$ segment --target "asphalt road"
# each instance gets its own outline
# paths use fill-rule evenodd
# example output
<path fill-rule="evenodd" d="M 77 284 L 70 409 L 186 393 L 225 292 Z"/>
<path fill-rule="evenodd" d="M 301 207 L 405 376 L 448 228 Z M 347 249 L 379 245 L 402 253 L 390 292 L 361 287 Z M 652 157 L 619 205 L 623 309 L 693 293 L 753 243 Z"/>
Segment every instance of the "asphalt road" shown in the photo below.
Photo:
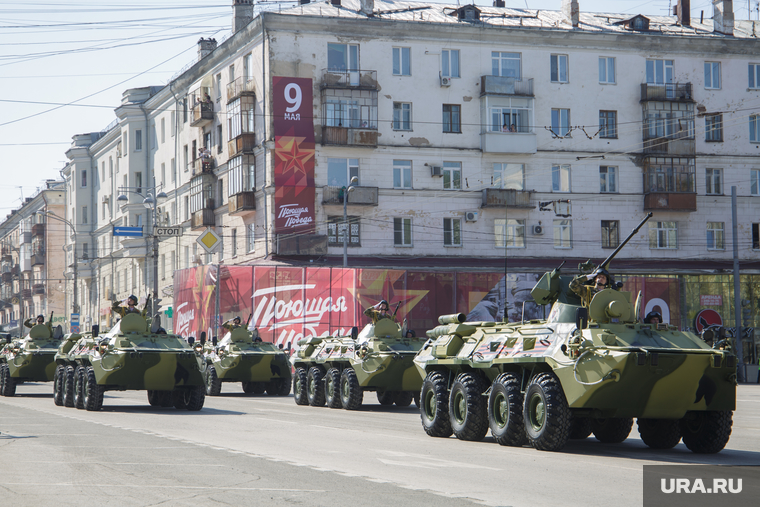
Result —
<path fill-rule="evenodd" d="M 0 505 L 9 507 L 42 506 L 283 506 L 451 506 L 484 505 L 522 507 L 549 506 L 640 506 L 642 502 L 642 466 L 648 464 L 707 464 L 760 465 L 760 385 L 740 385 L 732 435 L 726 449 L 717 455 L 695 455 L 682 444 L 669 451 L 648 450 L 634 430 L 623 444 L 607 445 L 593 439 L 572 442 L 559 453 L 498 446 L 490 436 L 480 443 L 428 437 L 422 429 L 417 408 L 380 407 L 373 392 L 365 394 L 365 406 L 358 412 L 295 405 L 292 397 L 247 396 L 238 385 L 225 384 L 221 396 L 207 399 L 202 412 L 150 408 L 145 392 L 107 392 L 102 412 L 93 412 L 54 406 L 51 383 L 19 385 L 15 398 L 0 398 Z"/>

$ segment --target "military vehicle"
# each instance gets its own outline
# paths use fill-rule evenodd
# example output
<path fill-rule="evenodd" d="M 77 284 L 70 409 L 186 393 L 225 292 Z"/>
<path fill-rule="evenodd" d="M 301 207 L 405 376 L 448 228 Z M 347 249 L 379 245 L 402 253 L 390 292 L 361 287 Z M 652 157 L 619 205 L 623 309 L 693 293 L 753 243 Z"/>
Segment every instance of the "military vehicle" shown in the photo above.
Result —
<path fill-rule="evenodd" d="M 48 382 L 54 380 L 56 350 L 61 342 L 59 337 L 54 338 L 49 327 L 43 324 L 36 324 L 30 330 L 29 335 L 21 339 L 13 340 L 8 337 L 0 350 L 0 395 L 9 397 L 15 395 L 17 385 L 27 382 Z"/>
<path fill-rule="evenodd" d="M 126 314 L 106 335 L 99 336 L 96 328 L 91 334 L 70 334 L 65 336 L 55 356 L 54 403 L 60 405 L 95 411 L 101 410 L 105 391 L 118 390 L 147 390 L 149 405 L 175 408 L 196 411 L 202 408 L 205 400 L 204 369 L 200 344 L 187 344 L 181 336 L 155 333 L 149 330 L 145 319 L 139 313 Z"/>
<path fill-rule="evenodd" d="M 244 393 L 251 394 L 261 394 L 265 392 L 269 395 L 286 396 L 290 394 L 291 382 L 291 371 L 287 355 L 271 343 L 263 342 L 244 327 L 233 328 L 217 345 L 215 339 L 210 343 L 203 340 L 204 350 L 206 393 L 209 397 L 220 395 L 222 383 L 241 382 Z"/>
<path fill-rule="evenodd" d="M 422 382 L 414 367 L 413 359 L 423 343 L 420 339 L 403 337 L 401 327 L 394 320 L 386 318 L 365 326 L 360 334 L 355 326 L 350 336 L 322 337 L 312 337 L 299 340 L 299 350 L 291 356 L 291 362 L 295 369 L 293 380 L 294 401 L 299 405 L 325 406 L 355 410 L 362 406 L 364 391 L 376 391 L 378 400 L 383 405 L 409 406 L 413 400 L 419 403 L 417 398 Z"/>
<path fill-rule="evenodd" d="M 736 397 L 736 359 L 730 339 L 713 339 L 712 346 L 690 332 L 683 332 L 666 323 L 646 324 L 639 321 L 641 295 L 632 303 L 631 293 L 619 291 L 620 284 L 610 283 L 610 287 L 591 293 L 590 305 L 583 307 L 581 298 L 569 288 L 573 277 L 562 275 L 559 268 L 543 275 L 531 292 L 538 305 L 552 304 L 548 319 L 517 323 L 495 322 L 466 322 L 463 314 L 439 317 L 440 325 L 427 333 L 430 339 L 414 360 L 424 380 L 421 392 L 421 422 L 429 436 L 447 437 L 454 433 L 461 440 L 483 440 L 489 428 L 500 445 L 519 446 L 529 444 L 540 450 L 560 451 L 570 439 L 586 439 L 592 432 L 598 441 L 617 444 L 627 438 L 636 417 L 641 438 L 648 447 L 659 449 L 673 448 L 682 439 L 687 448 L 697 453 L 716 453 L 723 449 L 729 440 Z M 603 269 L 652 214 L 648 215 L 622 244 L 599 266 Z M 580 266 L 581 275 L 589 280 L 598 273 L 589 262 Z"/>

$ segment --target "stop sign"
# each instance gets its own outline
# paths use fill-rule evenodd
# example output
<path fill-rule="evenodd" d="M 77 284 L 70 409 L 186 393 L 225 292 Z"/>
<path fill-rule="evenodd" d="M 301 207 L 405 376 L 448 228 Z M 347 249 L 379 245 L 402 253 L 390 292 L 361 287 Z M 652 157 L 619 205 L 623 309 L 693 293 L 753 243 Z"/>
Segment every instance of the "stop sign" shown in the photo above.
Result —
<path fill-rule="evenodd" d="M 697 333 L 701 333 L 704 329 L 711 325 L 723 325 L 722 319 L 719 313 L 714 310 L 710 309 L 704 309 L 697 313 L 694 324 Z"/>

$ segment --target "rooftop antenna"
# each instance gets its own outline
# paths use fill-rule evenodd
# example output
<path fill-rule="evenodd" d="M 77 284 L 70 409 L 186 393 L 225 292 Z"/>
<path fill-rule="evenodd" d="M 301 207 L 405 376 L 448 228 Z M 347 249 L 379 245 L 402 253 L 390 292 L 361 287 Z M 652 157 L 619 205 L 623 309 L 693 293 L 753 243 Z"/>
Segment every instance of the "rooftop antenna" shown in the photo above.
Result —
<path fill-rule="evenodd" d="M 17 186 L 20 192 L 20 199 L 23 205 L 24 200 L 23 191 L 23 187 L 21 186 Z"/>

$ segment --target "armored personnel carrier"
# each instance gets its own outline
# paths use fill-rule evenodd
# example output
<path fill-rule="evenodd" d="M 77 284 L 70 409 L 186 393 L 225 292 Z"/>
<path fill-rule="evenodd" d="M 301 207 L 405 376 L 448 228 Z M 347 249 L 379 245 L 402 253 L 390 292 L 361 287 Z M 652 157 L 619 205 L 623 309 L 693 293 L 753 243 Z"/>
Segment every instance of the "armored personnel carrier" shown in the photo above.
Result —
<path fill-rule="evenodd" d="M 382 319 L 374 324 L 369 324 L 359 333 L 356 327 L 352 328 L 352 336 L 322 337 L 312 337 L 298 341 L 299 350 L 291 356 L 291 362 L 294 367 L 293 388 L 295 402 L 300 405 L 325 406 L 355 410 L 362 406 L 364 391 L 376 391 L 378 400 L 383 405 L 409 406 L 419 393 L 422 382 L 414 367 L 413 358 L 423 344 L 419 338 L 407 338 L 402 336 L 401 327 L 393 319 Z"/>
<path fill-rule="evenodd" d="M 286 354 L 269 342 L 263 342 L 244 327 L 233 328 L 217 345 L 215 339 L 212 343 L 204 342 L 204 350 L 206 393 L 209 397 L 220 395 L 222 383 L 241 382 L 244 393 L 251 394 L 261 394 L 265 392 L 269 395 L 286 396 L 290 394 L 291 380 L 290 365 Z"/>
<path fill-rule="evenodd" d="M 97 331 L 90 334 L 67 334 L 55 355 L 54 403 L 60 405 L 95 411 L 101 410 L 105 390 L 147 390 L 149 403 L 153 406 L 168 406 L 195 411 L 202 409 L 205 400 L 204 371 L 200 345 L 190 346 L 181 336 L 154 333 L 149 330 L 146 321 L 141 315 L 133 313 L 124 316 L 106 335 L 98 336 Z"/>
<path fill-rule="evenodd" d="M 21 339 L 13 340 L 7 339 L 0 351 L 0 395 L 9 397 L 15 395 L 17 385 L 27 382 L 48 382 L 54 380 L 55 364 L 54 358 L 58 347 L 61 342 L 60 338 L 54 338 L 48 326 L 43 324 L 36 324 L 30 330 L 29 335 Z"/>
<path fill-rule="evenodd" d="M 664 323 L 646 324 L 639 320 L 641 295 L 633 303 L 630 295 L 611 280 L 607 288 L 585 293 L 591 297 L 587 306 L 570 287 L 574 277 L 562 275 L 559 268 L 544 275 L 532 290 L 532 296 L 539 305 L 552 304 L 548 319 L 517 323 L 466 322 L 463 314 L 439 317 L 440 325 L 427 333 L 430 339 L 414 360 L 424 380 L 421 392 L 421 422 L 429 436 L 447 437 L 454 433 L 461 440 L 483 440 L 489 428 L 500 445 L 521 446 L 527 443 L 540 450 L 560 451 L 571 438 L 583 439 L 592 434 L 606 444 L 625 441 L 636 417 L 642 442 L 654 449 L 672 448 L 681 441 L 695 453 L 716 453 L 723 449 L 729 440 L 736 397 L 736 357 L 731 340 L 713 340 L 712 346 L 693 334 Z M 588 263 L 581 264 L 581 279 L 590 279 L 598 270 Z M 605 268 L 616 254 L 645 223 L 650 214 L 600 267 Z"/>

